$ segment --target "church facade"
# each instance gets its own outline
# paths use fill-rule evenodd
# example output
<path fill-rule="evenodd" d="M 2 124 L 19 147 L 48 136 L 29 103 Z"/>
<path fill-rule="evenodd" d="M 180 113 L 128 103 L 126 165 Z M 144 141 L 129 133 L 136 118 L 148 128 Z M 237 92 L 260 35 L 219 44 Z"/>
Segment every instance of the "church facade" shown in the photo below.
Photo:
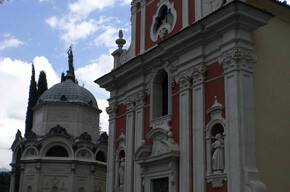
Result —
<path fill-rule="evenodd" d="M 111 54 L 115 57 L 113 71 L 94 81 L 110 93 L 108 112 L 109 116 L 109 128 L 107 182 L 107 192 L 223 192 L 259 192 L 276 191 L 286 192 L 290 187 L 286 177 L 289 171 L 289 154 L 279 152 L 287 151 L 286 136 L 285 128 L 290 126 L 287 117 L 289 110 L 289 55 L 286 50 L 289 50 L 290 15 L 288 6 L 271 0 L 242 1 L 223 0 L 133 0 L 131 10 L 132 33 L 130 48 L 124 51 L 123 46 L 126 42 L 121 31 L 116 42 L 118 49 Z"/>
<path fill-rule="evenodd" d="M 97 102 L 93 95 L 87 90 L 76 83 L 73 65 L 73 57 L 72 48 L 69 51 L 69 69 L 62 82 L 55 85 L 43 93 L 38 100 L 36 105 L 33 109 L 33 123 L 32 130 L 26 133 L 24 138 L 19 130 L 12 145 L 13 157 L 11 164 L 12 168 L 11 177 L 10 192 L 106 192 L 107 143 L 108 137 L 106 133 L 99 134 L 99 115 L 101 111 L 98 107 Z"/>

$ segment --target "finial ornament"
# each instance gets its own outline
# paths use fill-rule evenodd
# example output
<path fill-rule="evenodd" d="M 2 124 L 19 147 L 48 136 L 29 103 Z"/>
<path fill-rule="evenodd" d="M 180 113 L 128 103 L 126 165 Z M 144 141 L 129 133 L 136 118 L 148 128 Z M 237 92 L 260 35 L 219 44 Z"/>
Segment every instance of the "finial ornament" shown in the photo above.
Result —
<path fill-rule="evenodd" d="M 122 49 L 124 44 L 126 44 L 126 40 L 124 39 L 123 38 L 123 34 L 122 30 L 119 30 L 119 39 L 118 39 L 115 41 L 118 46 L 119 49 Z"/>

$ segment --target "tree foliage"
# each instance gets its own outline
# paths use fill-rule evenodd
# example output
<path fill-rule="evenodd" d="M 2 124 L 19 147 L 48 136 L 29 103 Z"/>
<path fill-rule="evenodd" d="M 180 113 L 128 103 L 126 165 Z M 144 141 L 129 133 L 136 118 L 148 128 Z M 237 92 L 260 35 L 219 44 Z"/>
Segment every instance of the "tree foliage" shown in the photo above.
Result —
<path fill-rule="evenodd" d="M 33 63 L 32 65 L 32 73 L 30 83 L 29 94 L 27 110 L 26 114 L 25 129 L 25 133 L 31 131 L 32 127 L 33 112 L 32 109 L 35 105 L 37 100 L 37 87 L 35 79 L 35 71 Z"/>
<path fill-rule="evenodd" d="M 10 172 L 0 172 L 0 192 L 9 192 L 10 182 Z"/>
<path fill-rule="evenodd" d="M 37 99 L 48 89 L 47 82 L 46 73 L 44 71 L 40 71 L 38 82 L 37 87 Z"/>

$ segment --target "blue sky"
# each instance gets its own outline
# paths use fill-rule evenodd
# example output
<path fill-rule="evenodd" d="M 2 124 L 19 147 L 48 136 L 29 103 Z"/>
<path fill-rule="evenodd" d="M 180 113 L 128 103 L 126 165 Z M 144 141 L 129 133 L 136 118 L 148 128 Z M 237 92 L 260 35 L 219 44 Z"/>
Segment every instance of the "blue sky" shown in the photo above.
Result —
<path fill-rule="evenodd" d="M 46 71 L 49 87 L 59 82 L 61 73 L 66 71 L 68 67 L 67 60 L 67 51 L 70 45 L 73 44 L 76 75 L 80 85 L 83 85 L 94 94 L 98 101 L 99 106 L 103 112 L 101 116 L 101 126 L 106 132 L 108 118 L 105 111 L 107 104 L 108 93 L 92 81 L 108 72 L 112 69 L 113 59 L 110 53 L 117 47 L 114 41 L 117 38 L 119 29 L 123 29 L 124 37 L 127 41 L 126 49 L 130 43 L 130 4 L 131 0 L 9 0 L 0 5 L 0 86 L 1 90 L 0 97 L 0 168 L 10 168 L 9 164 L 11 160 L 12 153 L 9 149 L 15 137 L 17 129 L 21 130 L 24 134 L 26 109 L 27 105 L 30 78 L 31 74 L 31 62 L 34 63 L 36 71 L 36 81 L 40 70 Z"/>

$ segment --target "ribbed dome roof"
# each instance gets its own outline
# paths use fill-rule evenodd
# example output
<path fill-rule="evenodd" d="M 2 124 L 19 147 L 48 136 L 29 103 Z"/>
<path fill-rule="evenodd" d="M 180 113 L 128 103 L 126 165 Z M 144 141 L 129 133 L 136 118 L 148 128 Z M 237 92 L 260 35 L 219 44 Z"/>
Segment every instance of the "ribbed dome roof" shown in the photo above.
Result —
<path fill-rule="evenodd" d="M 44 102 L 64 102 L 77 103 L 81 103 L 86 104 L 95 108 L 99 108 L 98 107 L 95 97 L 94 97 L 91 92 L 75 83 L 72 79 L 66 79 L 66 80 L 53 86 L 42 94 L 38 100 L 36 104 L 40 104 Z"/>

